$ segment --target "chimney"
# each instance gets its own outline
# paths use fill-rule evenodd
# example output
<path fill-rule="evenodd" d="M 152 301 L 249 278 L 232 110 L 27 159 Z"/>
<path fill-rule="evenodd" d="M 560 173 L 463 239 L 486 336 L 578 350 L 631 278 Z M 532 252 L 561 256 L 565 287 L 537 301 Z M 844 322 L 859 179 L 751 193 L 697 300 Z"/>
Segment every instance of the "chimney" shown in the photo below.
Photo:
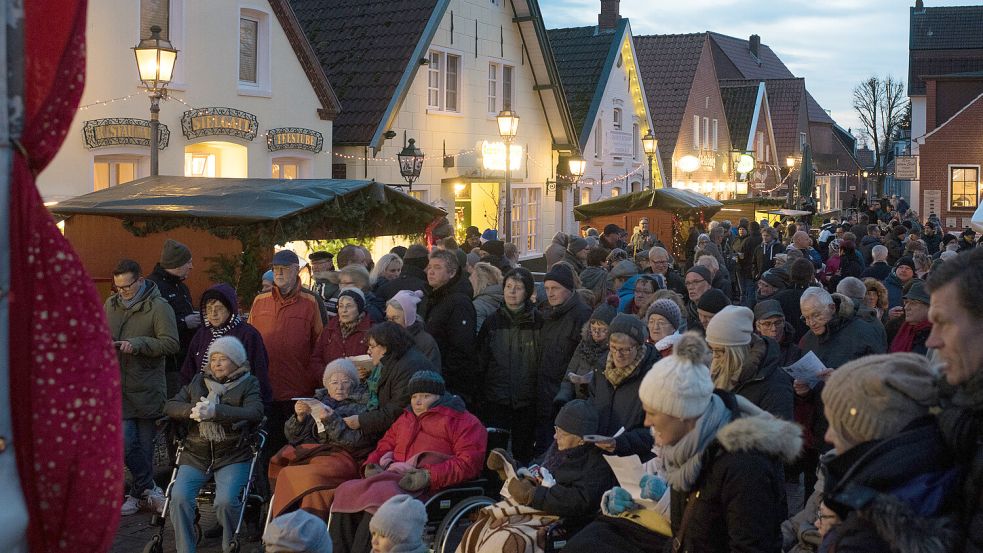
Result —
<path fill-rule="evenodd" d="M 923 9 L 924 7 L 924 5 L 923 0 L 916 0 L 915 7 L 917 9 Z"/>
<path fill-rule="evenodd" d="M 749 49 L 751 53 L 755 58 L 759 58 L 760 42 L 760 36 L 756 34 L 752 34 L 749 39 Z"/>
<path fill-rule="evenodd" d="M 600 31 L 616 29 L 620 20 L 619 5 L 621 0 L 601 0 L 601 10 L 598 16 L 598 27 Z"/>

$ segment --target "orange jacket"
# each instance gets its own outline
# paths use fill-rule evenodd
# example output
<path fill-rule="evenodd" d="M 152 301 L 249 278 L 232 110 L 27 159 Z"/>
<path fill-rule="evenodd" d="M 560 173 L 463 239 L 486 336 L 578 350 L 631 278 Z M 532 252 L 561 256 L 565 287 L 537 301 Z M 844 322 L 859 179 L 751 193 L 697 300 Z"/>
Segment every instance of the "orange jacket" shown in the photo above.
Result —
<path fill-rule="evenodd" d="M 295 397 L 313 397 L 314 390 L 321 385 L 321 373 L 312 374 L 310 362 L 314 348 L 323 329 L 323 325 L 316 297 L 301 286 L 298 278 L 297 288 L 287 297 L 283 297 L 275 285 L 270 292 L 257 295 L 250 310 L 248 322 L 256 328 L 261 334 L 269 356 L 269 375 L 274 401 L 285 401 Z"/>

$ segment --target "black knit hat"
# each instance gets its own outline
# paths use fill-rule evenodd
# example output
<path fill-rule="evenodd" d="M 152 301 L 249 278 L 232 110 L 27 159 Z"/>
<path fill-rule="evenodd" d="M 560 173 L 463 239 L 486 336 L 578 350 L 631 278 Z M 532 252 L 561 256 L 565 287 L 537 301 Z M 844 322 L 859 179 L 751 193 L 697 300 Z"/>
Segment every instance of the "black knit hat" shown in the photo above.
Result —
<path fill-rule="evenodd" d="M 709 284 L 712 282 L 713 278 L 711 273 L 709 269 L 701 265 L 695 265 L 687 271 L 687 274 L 692 273 L 698 274 L 702 278 Z"/>
<path fill-rule="evenodd" d="M 544 282 L 552 280 L 570 290 L 574 290 L 575 284 L 572 271 L 568 266 L 560 264 L 553 267 L 544 277 Z"/>
<path fill-rule="evenodd" d="M 312 262 L 326 260 L 333 260 L 333 256 L 330 252 L 324 251 L 316 251 L 308 254 L 308 259 Z"/>
<path fill-rule="evenodd" d="M 599 415 L 595 407 L 588 401 L 581 399 L 575 399 L 565 404 L 560 410 L 555 420 L 555 425 L 559 428 L 566 432 L 580 437 L 597 433 L 599 428 Z"/>
<path fill-rule="evenodd" d="M 716 314 L 722 310 L 732 303 L 720 289 L 712 288 L 702 295 L 699 300 L 697 305 L 697 309 L 707 312 Z"/>
<path fill-rule="evenodd" d="M 761 276 L 760 280 L 764 280 L 769 285 L 780 290 L 787 288 L 788 284 L 788 275 L 784 268 L 773 268 L 768 270 Z"/>
<path fill-rule="evenodd" d="M 533 275 L 529 270 L 522 267 L 517 267 L 508 271 L 503 278 L 503 285 L 509 278 L 519 280 L 523 285 L 525 292 L 526 301 L 530 301 L 535 292 L 535 284 Z"/>
<path fill-rule="evenodd" d="M 161 255 L 160 262 L 161 267 L 165 269 L 175 269 L 184 265 L 190 261 L 192 257 L 190 249 L 185 245 L 173 239 L 169 239 L 164 242 Z"/>
<path fill-rule="evenodd" d="M 418 393 L 428 393 L 438 395 L 443 395 L 446 391 L 445 382 L 442 376 L 437 372 L 426 370 L 418 371 L 411 376 L 408 385 L 408 393 L 411 395 Z"/>
<path fill-rule="evenodd" d="M 498 257 L 504 256 L 505 248 L 504 250 L 505 245 L 503 241 L 499 240 L 489 240 L 480 245 L 480 249 L 486 252 L 491 255 L 500 256 Z"/>
<path fill-rule="evenodd" d="M 624 313 L 616 315 L 609 325 L 609 334 L 619 333 L 624 334 L 631 338 L 639 344 L 644 344 L 647 337 L 647 327 L 638 317 Z"/>
<path fill-rule="evenodd" d="M 364 293 L 360 289 L 354 288 L 343 288 L 339 294 L 339 300 L 343 297 L 351 297 L 356 304 L 359 313 L 363 313 L 365 311 L 366 301 Z"/>
<path fill-rule="evenodd" d="M 601 303 L 593 312 L 590 317 L 589 321 L 598 321 L 604 323 L 609 326 L 617 314 L 617 308 L 606 303 Z"/>

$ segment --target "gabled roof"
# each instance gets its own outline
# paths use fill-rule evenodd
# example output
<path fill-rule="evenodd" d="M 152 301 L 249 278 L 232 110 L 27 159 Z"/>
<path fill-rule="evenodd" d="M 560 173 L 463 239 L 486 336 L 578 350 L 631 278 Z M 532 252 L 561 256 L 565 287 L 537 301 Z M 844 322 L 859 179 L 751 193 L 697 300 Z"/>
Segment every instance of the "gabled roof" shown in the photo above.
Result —
<path fill-rule="evenodd" d="M 402 1 L 376 0 L 288 0 L 321 65 L 334 87 L 343 108 L 334 121 L 333 128 L 334 143 L 341 145 L 366 145 L 371 143 L 391 105 L 399 86 L 407 84 L 418 64 L 414 61 L 421 57 L 419 45 L 424 44 L 424 53 L 450 0 L 424 0 Z"/>
<path fill-rule="evenodd" d="M 814 98 L 806 89 L 806 99 L 808 111 L 808 116 L 810 123 L 820 123 L 832 125 L 836 125 L 835 121 L 828 113 Z"/>
<path fill-rule="evenodd" d="M 785 155 L 799 151 L 799 118 L 802 109 L 806 109 L 804 79 L 797 78 L 771 79 L 765 80 L 766 88 L 778 153 Z M 720 80 L 721 88 L 751 84 L 756 84 L 757 80 Z"/>
<path fill-rule="evenodd" d="M 874 152 L 870 149 L 865 146 L 862 148 L 858 148 L 856 152 L 856 157 L 860 165 L 866 168 L 872 168 L 874 165 Z"/>
<path fill-rule="evenodd" d="M 759 84 L 751 81 L 742 82 L 726 81 L 721 81 L 721 95 L 726 116 L 729 132 L 734 148 L 742 151 L 748 148 L 748 138 L 754 119 L 755 111 L 758 101 Z"/>
<path fill-rule="evenodd" d="M 694 34 L 638 36 L 634 37 L 635 47 L 642 80 L 648 98 L 649 110 L 653 120 L 653 132 L 659 142 L 659 148 L 664 156 L 671 156 L 674 151 L 689 95 L 706 39 L 706 33 L 692 33 Z"/>
<path fill-rule="evenodd" d="M 611 71 L 620 50 L 620 46 L 627 27 L 628 19 L 621 19 L 617 28 L 601 30 L 596 26 L 555 29 L 548 30 L 549 41 L 555 58 L 570 114 L 581 149 L 585 147 Z"/>
<path fill-rule="evenodd" d="M 953 6 L 949 7 L 910 8 L 908 96 L 925 95 L 924 76 L 979 71 L 983 69 L 983 6 Z"/>

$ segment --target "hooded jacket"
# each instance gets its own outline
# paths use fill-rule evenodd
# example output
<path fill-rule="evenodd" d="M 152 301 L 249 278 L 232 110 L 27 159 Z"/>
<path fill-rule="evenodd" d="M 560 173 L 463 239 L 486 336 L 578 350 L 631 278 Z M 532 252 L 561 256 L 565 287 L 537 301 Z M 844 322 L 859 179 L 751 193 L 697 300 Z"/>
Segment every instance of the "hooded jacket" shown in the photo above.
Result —
<path fill-rule="evenodd" d="M 860 444 L 835 457 L 823 466 L 826 478 L 824 503 L 843 521 L 825 536 L 820 551 L 840 552 L 901 551 L 908 553 L 941 553 L 952 550 L 956 536 L 950 521 L 942 517 L 957 484 L 957 472 L 933 417 L 929 416 L 915 421 L 898 435 L 882 440 Z"/>
<path fill-rule="evenodd" d="M 678 535 L 684 513 L 690 501 L 696 501 L 683 541 L 682 551 L 694 553 L 729 553 L 737 551 L 747 551 L 780 553 L 782 544 L 780 527 L 787 514 L 783 465 L 793 463 L 800 451 L 799 429 L 793 424 L 765 414 L 738 417 L 736 401 L 730 393 L 717 391 L 732 412 L 732 421 L 721 427 L 713 441 L 703 452 L 703 466 L 691 494 L 671 488 L 671 525 L 674 535 Z"/>
<path fill-rule="evenodd" d="M 544 253 L 547 271 L 551 267 L 558 261 L 562 260 L 565 253 L 569 240 L 568 235 L 562 232 L 558 232 L 553 237 L 550 244 Z"/>
<path fill-rule="evenodd" d="M 114 341 L 128 341 L 133 347 L 133 353 L 124 353 L 117 348 L 117 357 L 120 368 L 122 392 L 122 418 L 160 418 L 166 397 L 165 368 L 166 356 L 177 353 L 179 349 L 178 333 L 173 310 L 160 295 L 156 285 L 151 281 L 145 280 L 144 287 L 130 307 L 125 306 L 118 293 L 106 300 L 104 306 L 111 335 Z"/>
<path fill-rule="evenodd" d="M 540 346 L 543 318 L 531 303 L 527 302 L 520 312 L 513 312 L 504 304 L 487 319 L 478 336 L 478 361 L 481 366 L 482 380 L 482 398 L 484 402 L 497 406 L 503 406 L 515 410 L 533 405 L 536 400 L 537 371 L 540 365 Z"/>
<path fill-rule="evenodd" d="M 418 258 L 404 259 L 404 263 L 399 276 L 395 279 L 388 281 L 381 285 L 375 290 L 375 294 L 381 301 L 385 302 L 391 299 L 397 293 L 402 290 L 417 291 L 425 291 L 427 284 L 427 280 L 424 268 L 429 261 L 426 257 Z"/>
<path fill-rule="evenodd" d="M 365 463 L 378 463 L 385 454 L 392 452 L 394 462 L 405 462 L 421 452 L 434 452 L 449 455 L 449 459 L 427 466 L 417 468 L 426 468 L 430 473 L 429 490 L 433 492 L 477 478 L 480 474 L 484 463 L 487 444 L 487 432 L 483 424 L 472 414 L 467 411 L 462 400 L 450 394 L 445 394 L 426 411 L 418 416 L 408 406 L 379 441 L 374 451 L 369 455 Z"/>
<path fill-rule="evenodd" d="M 476 327 L 476 314 L 473 302 L 471 285 L 460 270 L 457 274 L 443 286 L 436 289 L 426 286 L 426 295 L 418 309 L 426 323 L 426 330 L 433 336 L 440 350 L 443 364 L 442 372 L 449 390 L 462 396 L 465 401 L 470 401 L 475 394 L 474 362 Z"/>
<path fill-rule="evenodd" d="M 951 452 L 955 461 L 963 469 L 957 497 L 958 523 L 961 530 L 962 551 L 969 553 L 983 553 L 983 450 L 980 446 L 980 441 L 983 437 L 983 372 L 978 372 L 966 382 L 957 387 L 950 386 L 942 377 L 939 382 L 942 411 L 938 415 L 938 424 L 946 444 Z"/>
<path fill-rule="evenodd" d="M 789 421 L 794 420 L 794 392 L 791 378 L 779 367 L 780 348 L 777 342 L 770 338 L 752 335 L 752 340 L 748 354 L 744 361 L 739 381 L 731 391 L 744 397 L 763 410 L 781 419 Z"/>
<path fill-rule="evenodd" d="M 476 333 L 480 331 L 487 318 L 496 312 L 503 303 L 503 284 L 491 284 L 487 286 L 473 298 L 472 302 L 474 306 L 476 315 L 476 322 L 475 327 Z"/>
<path fill-rule="evenodd" d="M 269 377 L 269 361 L 268 354 L 261 335 L 257 329 L 241 318 L 236 322 L 239 311 L 237 294 L 230 285 L 222 283 L 212 286 L 209 290 L 221 295 L 231 308 L 229 321 L 221 329 L 214 329 L 203 317 L 203 324 L 198 329 L 187 348 L 187 354 L 181 367 L 181 384 L 185 385 L 190 383 L 196 373 L 204 368 L 208 348 L 215 339 L 222 336 L 234 336 L 244 345 L 252 373 L 259 381 L 263 400 L 266 405 L 272 401 L 272 390 Z M 205 313 L 205 301 L 200 301 L 199 308 L 201 313 Z"/>
<path fill-rule="evenodd" d="M 626 430 L 615 439 L 615 455 L 622 456 L 637 454 L 643 462 L 652 457 L 653 436 L 651 432 L 644 424 L 645 414 L 639 396 L 639 388 L 645 375 L 660 357 L 653 345 L 643 344 L 644 352 L 640 361 L 632 374 L 615 387 L 605 378 L 603 370 L 597 373 L 590 386 L 591 396 L 589 400 L 599 412 L 598 434 L 612 436 L 622 427 Z"/>
<path fill-rule="evenodd" d="M 168 417 L 182 421 L 187 421 L 189 425 L 180 464 L 191 466 L 203 472 L 215 471 L 229 465 L 249 461 L 252 455 L 249 445 L 240 440 L 243 430 L 234 428 L 235 423 L 246 421 L 258 425 L 263 419 L 263 404 L 258 380 L 250 374 L 248 366 L 244 365 L 230 377 L 226 385 L 239 379 L 237 384 L 223 394 L 215 407 L 215 415 L 211 422 L 221 423 L 226 438 L 219 441 L 211 441 L 200 434 L 199 423 L 190 418 L 192 409 L 202 397 L 206 397 L 209 393 L 205 383 L 206 379 L 215 380 L 210 367 L 196 374 L 191 383 L 183 387 L 177 395 L 166 403 L 165 412 Z"/>
<path fill-rule="evenodd" d="M 594 341 L 590 332 L 590 321 L 586 321 L 582 328 L 580 342 L 575 350 L 568 366 L 568 373 L 573 373 L 579 376 L 592 375 L 592 380 L 601 377 L 601 373 L 604 369 L 609 347 L 609 339 L 600 344 Z M 562 405 L 574 399 L 588 399 L 589 385 L 573 385 L 568 376 L 564 376 L 560 389 L 553 401 L 557 404 Z"/>

